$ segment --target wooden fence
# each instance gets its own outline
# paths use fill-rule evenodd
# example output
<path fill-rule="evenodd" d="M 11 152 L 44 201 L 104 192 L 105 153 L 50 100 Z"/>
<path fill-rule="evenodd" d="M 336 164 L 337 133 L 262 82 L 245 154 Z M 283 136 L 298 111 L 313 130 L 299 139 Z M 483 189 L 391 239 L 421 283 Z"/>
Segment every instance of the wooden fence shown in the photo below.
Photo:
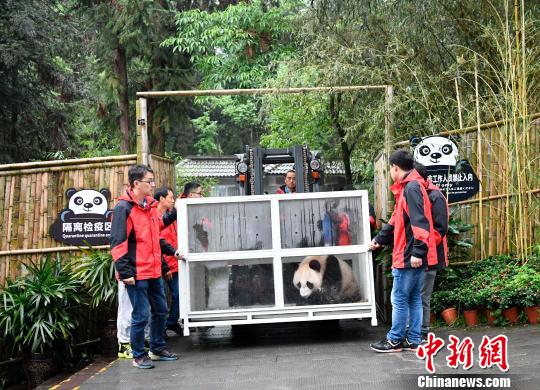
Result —
<path fill-rule="evenodd" d="M 481 181 L 481 190 L 474 198 L 450 204 L 451 212 L 460 221 L 473 224 L 474 228 L 467 236 L 473 240 L 473 248 L 468 256 L 472 259 L 479 259 L 491 255 L 508 253 L 515 250 L 515 239 L 517 235 L 518 223 L 525 223 L 529 244 L 538 243 L 540 236 L 540 168 L 540 115 L 531 115 L 532 123 L 528 137 L 530 148 L 527 152 L 530 166 L 523 170 L 522 177 L 527 176 L 527 189 L 520 195 L 526 198 L 525 207 L 518 211 L 515 200 L 518 193 L 508 193 L 508 178 L 519 176 L 516 172 L 511 174 L 507 153 L 508 147 L 504 141 L 505 123 L 501 121 L 482 125 L 480 131 L 475 127 L 441 133 L 442 136 L 454 135 L 460 152 L 460 158 L 467 158 Z M 378 216 L 385 218 L 392 209 L 392 199 L 387 190 L 390 180 L 387 176 L 386 154 L 381 152 L 375 161 L 375 209 Z M 406 141 L 393 144 L 395 148 L 406 147 L 410 144 Z M 524 221 L 517 221 L 516 216 L 517 211 L 522 213 Z M 478 143 L 480 133 L 480 146 Z"/>
<path fill-rule="evenodd" d="M 0 286 L 7 277 L 14 278 L 23 272 L 25 262 L 46 254 L 55 255 L 59 253 L 70 255 L 78 252 L 78 248 L 59 243 L 50 236 L 49 229 L 61 210 L 65 209 L 67 204 L 66 190 L 72 187 L 78 189 L 95 189 L 108 188 L 112 195 L 108 206 L 112 209 L 118 197 L 123 194 L 128 183 L 128 168 L 138 162 L 137 154 L 120 156 L 0 165 Z M 149 162 L 155 173 L 157 186 L 168 185 L 174 188 L 174 161 L 157 156 L 149 155 Z"/>

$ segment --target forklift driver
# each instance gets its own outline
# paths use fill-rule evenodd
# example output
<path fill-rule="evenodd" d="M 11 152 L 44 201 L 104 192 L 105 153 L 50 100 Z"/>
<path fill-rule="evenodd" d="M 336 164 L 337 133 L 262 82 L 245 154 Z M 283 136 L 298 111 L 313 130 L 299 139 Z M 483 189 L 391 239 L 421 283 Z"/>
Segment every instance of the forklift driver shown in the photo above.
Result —
<path fill-rule="evenodd" d="M 296 191 L 296 175 L 295 170 L 292 169 L 288 171 L 287 172 L 284 179 L 284 185 L 280 186 L 276 192 L 276 194 L 282 194 L 295 193 Z"/>

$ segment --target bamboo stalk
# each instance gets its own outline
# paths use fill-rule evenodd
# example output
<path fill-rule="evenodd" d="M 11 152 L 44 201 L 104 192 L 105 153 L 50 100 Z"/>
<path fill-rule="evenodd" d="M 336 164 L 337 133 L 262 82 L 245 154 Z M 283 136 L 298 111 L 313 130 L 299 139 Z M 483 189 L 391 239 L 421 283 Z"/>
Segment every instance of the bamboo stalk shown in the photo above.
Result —
<path fill-rule="evenodd" d="M 20 163 L 8 164 L 0 165 L 0 171 L 9 170 L 16 170 L 37 168 L 53 166 L 60 166 L 77 165 L 107 162 L 134 160 L 136 159 L 136 154 L 131 154 L 128 155 L 88 158 L 60 160 L 46 161 L 34 162 Z"/>
<path fill-rule="evenodd" d="M 186 97 L 201 96 L 214 96 L 237 95 L 279 94 L 304 93 L 325 93 L 346 92 L 370 90 L 384 90 L 390 86 L 384 85 L 368 85 L 364 86 L 347 86 L 325 87 L 312 87 L 290 88 L 269 88 L 247 89 L 233 89 L 211 90 L 193 90 L 171 91 L 137 92 L 135 96 L 139 97 L 152 98 L 182 96 Z"/>
<path fill-rule="evenodd" d="M 8 222 L 7 217 L 6 200 L 9 196 L 8 187 L 8 178 L 0 177 L 0 217 L 2 218 L 0 222 L 0 250 L 4 246 L 6 235 L 5 237 L 5 233 L 7 226 Z"/>
<path fill-rule="evenodd" d="M 39 248 L 31 249 L 17 249 L 4 251 L 0 251 L 0 256 L 11 256 L 30 255 L 50 253 L 57 252 L 76 251 L 80 251 L 88 249 L 84 247 L 68 246 L 64 246 L 62 247 Z M 100 245 L 98 246 L 93 246 L 92 249 L 110 249 L 110 245 Z"/>
<path fill-rule="evenodd" d="M 482 132 L 480 127 L 481 123 L 480 118 L 480 105 L 479 100 L 478 77 L 477 59 L 475 55 L 475 94 L 476 108 L 477 130 L 477 162 L 478 160 L 477 168 L 478 176 L 480 177 L 479 192 L 478 219 L 479 224 L 480 240 L 480 250 L 481 256 L 483 259 L 485 252 L 484 232 L 483 209 L 482 198 L 484 185 L 482 180 L 483 176 L 482 157 Z"/>
<path fill-rule="evenodd" d="M 15 182 L 15 178 L 11 178 L 11 185 L 10 190 L 9 205 L 8 220 L 7 218 L 8 223 L 6 242 L 8 246 L 11 241 L 11 232 L 12 226 L 11 222 L 13 217 L 13 208 L 14 198 Z"/>
<path fill-rule="evenodd" d="M 505 198 L 513 197 L 517 195 L 517 193 L 509 194 L 504 194 L 496 195 L 485 197 L 481 199 L 483 202 L 495 200 Z M 454 206 L 458 205 L 471 204 L 477 203 L 481 200 L 477 198 L 475 199 L 470 199 L 452 203 L 449 203 L 449 205 Z M 540 188 L 536 189 L 535 189 L 527 191 L 527 194 L 534 195 L 540 193 Z"/>
<path fill-rule="evenodd" d="M 164 157 L 153 154 L 151 156 L 152 161 L 154 159 L 167 163 L 173 164 L 174 162 L 174 160 Z"/>
<path fill-rule="evenodd" d="M 455 81 L 456 97 L 458 110 L 459 124 L 460 129 L 463 129 L 463 122 L 462 115 L 461 102 L 457 77 L 453 80 Z"/>
<path fill-rule="evenodd" d="M 17 191 L 18 199 L 18 207 L 16 208 L 17 212 L 16 219 L 17 223 L 16 238 L 16 247 L 20 247 L 22 243 L 24 224 L 24 201 L 22 198 L 22 190 L 27 188 L 28 176 L 23 176 L 20 181 L 20 185 Z"/>
<path fill-rule="evenodd" d="M 46 236 L 47 222 L 47 215 L 48 193 L 49 189 L 48 182 L 48 173 L 44 173 L 42 176 L 42 188 L 43 194 L 41 199 L 40 208 L 40 224 L 39 243 L 38 245 L 41 249 L 43 246 L 43 242 Z"/>
<path fill-rule="evenodd" d="M 51 166 L 51 167 L 20 170 L 4 171 L 0 171 L 0 176 L 10 176 L 30 174 L 36 173 L 49 172 L 58 172 L 73 171 L 73 166 Z M 114 167 L 121 166 L 132 165 L 136 164 L 136 160 L 124 160 L 126 161 L 113 162 L 109 162 L 90 164 L 86 165 L 83 167 L 77 167 L 77 169 L 92 169 L 104 167 Z"/>

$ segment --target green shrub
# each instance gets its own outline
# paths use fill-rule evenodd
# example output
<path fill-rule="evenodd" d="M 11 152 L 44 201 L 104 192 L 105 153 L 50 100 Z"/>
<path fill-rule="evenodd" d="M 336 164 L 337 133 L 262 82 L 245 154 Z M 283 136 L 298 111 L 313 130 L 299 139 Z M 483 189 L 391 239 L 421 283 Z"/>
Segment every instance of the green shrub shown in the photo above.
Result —
<path fill-rule="evenodd" d="M 88 292 L 90 299 L 91 306 L 95 308 L 99 307 L 104 310 L 113 310 L 116 306 L 118 288 L 117 283 L 114 262 L 109 251 L 98 250 L 90 248 L 84 250 L 85 255 L 81 257 L 76 258 L 71 261 L 71 267 L 73 271 L 74 277 L 78 279 Z"/>
<path fill-rule="evenodd" d="M 12 347 L 12 351 L 31 352 L 48 352 L 52 351 L 54 343 L 59 340 L 68 340 L 77 325 L 76 312 L 80 307 L 80 292 L 81 284 L 73 275 L 67 266 L 62 265 L 61 258 L 52 259 L 47 256 L 28 266 L 28 274 L 14 281 L 7 280 L 5 288 L 0 291 L 0 330 L 4 338 Z"/>
<path fill-rule="evenodd" d="M 446 308 L 455 307 L 456 300 L 455 295 L 453 292 L 446 290 L 442 290 L 440 291 L 436 291 L 432 293 L 430 304 L 431 311 L 434 313 L 439 313 L 446 309 Z"/>
<path fill-rule="evenodd" d="M 526 265 L 519 268 L 508 284 L 510 285 L 517 295 L 517 304 L 524 307 L 530 307 L 537 306 L 540 300 L 540 273 L 534 269 Z"/>
<path fill-rule="evenodd" d="M 456 293 L 456 299 L 459 304 L 463 310 L 470 310 L 477 309 L 480 304 L 480 298 L 477 290 L 468 284 L 463 284 L 460 289 Z"/>

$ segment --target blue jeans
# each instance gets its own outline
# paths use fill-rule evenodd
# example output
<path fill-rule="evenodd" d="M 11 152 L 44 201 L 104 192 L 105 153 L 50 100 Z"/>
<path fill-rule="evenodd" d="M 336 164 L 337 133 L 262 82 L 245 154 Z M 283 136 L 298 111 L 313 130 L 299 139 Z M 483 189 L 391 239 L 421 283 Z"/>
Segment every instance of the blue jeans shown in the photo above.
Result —
<path fill-rule="evenodd" d="M 391 294 L 392 310 L 392 326 L 386 337 L 393 342 L 400 342 L 404 340 L 408 317 L 410 319 L 408 337 L 409 342 L 420 345 L 421 339 L 422 311 L 422 291 L 425 275 L 425 268 L 415 269 L 392 269 L 393 281 L 393 285 Z"/>
<path fill-rule="evenodd" d="M 167 284 L 171 293 L 171 305 L 168 318 L 166 323 L 167 327 L 173 326 L 178 323 L 179 317 L 179 289 L 178 272 L 174 272 L 172 276 L 171 280 L 166 281 Z"/>
<path fill-rule="evenodd" d="M 163 285 L 162 278 L 154 278 L 156 279 L 137 280 L 134 286 L 130 285 L 126 286 L 133 309 L 132 316 L 130 340 L 134 358 L 140 357 L 146 354 L 144 342 L 145 342 L 144 329 L 148 321 L 150 312 L 151 312 L 150 330 L 150 350 L 153 352 L 158 352 L 162 350 L 167 346 L 163 336 L 165 331 L 166 319 L 168 311 Z"/>

